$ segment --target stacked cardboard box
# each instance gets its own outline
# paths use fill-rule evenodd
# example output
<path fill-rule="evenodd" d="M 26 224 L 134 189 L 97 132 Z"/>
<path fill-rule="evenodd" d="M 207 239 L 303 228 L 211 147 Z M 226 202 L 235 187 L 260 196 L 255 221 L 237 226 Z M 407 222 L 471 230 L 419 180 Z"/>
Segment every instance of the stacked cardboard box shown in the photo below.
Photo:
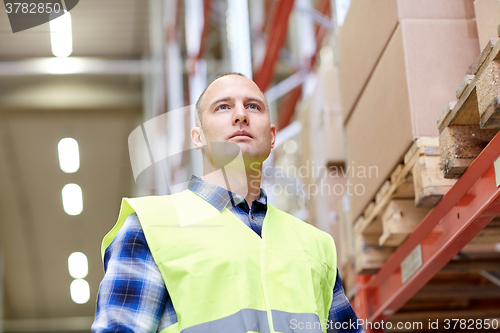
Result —
<path fill-rule="evenodd" d="M 474 9 L 473 0 L 438 0 L 376 0 L 352 0 L 349 10 L 339 34 L 340 52 L 340 66 L 342 109 L 344 120 L 347 120 L 353 110 L 355 104 L 399 23 L 406 19 L 424 19 L 428 20 L 441 19 L 474 19 Z M 421 50 L 425 54 L 428 50 Z"/>
<path fill-rule="evenodd" d="M 353 190 L 351 198 L 351 223 L 357 218 L 399 162 L 414 140 L 424 136 L 439 136 L 436 122 L 441 113 L 443 105 L 453 99 L 457 87 L 470 66 L 479 54 L 479 47 L 472 0 L 459 1 L 451 0 L 423 0 L 419 1 L 401 0 L 353 0 L 340 34 L 340 70 L 342 98 L 342 112 L 346 129 L 348 178 Z"/>
<path fill-rule="evenodd" d="M 337 170 L 345 163 L 343 126 L 340 111 L 340 100 L 338 90 L 338 75 L 336 69 L 330 64 L 323 64 L 317 69 L 314 92 L 302 100 L 298 113 L 298 120 L 301 124 L 302 128 L 300 136 L 299 167 L 302 168 L 301 177 L 308 200 L 308 222 L 332 234 L 336 240 L 338 239 L 336 226 L 337 202 L 343 194 L 345 178 L 341 172 L 331 173 L 331 169 Z"/>

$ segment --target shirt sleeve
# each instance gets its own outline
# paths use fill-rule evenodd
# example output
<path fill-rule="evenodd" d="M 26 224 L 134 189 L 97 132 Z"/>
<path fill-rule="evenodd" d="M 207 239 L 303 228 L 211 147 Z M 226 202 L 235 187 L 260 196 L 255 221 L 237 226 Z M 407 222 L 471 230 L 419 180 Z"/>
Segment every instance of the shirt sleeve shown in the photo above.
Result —
<path fill-rule="evenodd" d="M 95 320 L 92 326 L 92 332 L 96 333 L 119 332 L 156 332 L 178 321 L 159 270 L 153 259 L 137 216 L 134 212 L 128 217 L 110 245 L 105 251 L 104 264 L 105 275 L 100 285 L 97 300 Z"/>
<path fill-rule="evenodd" d="M 333 295 L 332 304 L 329 313 L 327 333 L 364 333 L 362 325 L 358 325 L 358 319 L 345 294 L 340 276 L 337 268 L 337 273 L 335 285 L 333 291 Z"/>

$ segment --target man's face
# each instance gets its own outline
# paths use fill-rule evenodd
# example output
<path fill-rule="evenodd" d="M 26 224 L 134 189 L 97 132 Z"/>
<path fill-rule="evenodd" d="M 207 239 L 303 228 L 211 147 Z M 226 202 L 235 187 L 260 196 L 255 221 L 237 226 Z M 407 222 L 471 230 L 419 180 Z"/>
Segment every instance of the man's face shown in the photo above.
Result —
<path fill-rule="evenodd" d="M 271 149 L 274 145 L 276 134 L 275 126 L 271 124 L 269 115 L 263 95 L 257 85 L 248 78 L 237 75 L 228 75 L 215 80 L 206 91 L 202 103 L 202 125 L 203 135 L 202 139 L 203 143 L 220 142 L 231 142 L 239 146 L 243 156 L 247 162 L 263 162 L 269 155 Z"/>

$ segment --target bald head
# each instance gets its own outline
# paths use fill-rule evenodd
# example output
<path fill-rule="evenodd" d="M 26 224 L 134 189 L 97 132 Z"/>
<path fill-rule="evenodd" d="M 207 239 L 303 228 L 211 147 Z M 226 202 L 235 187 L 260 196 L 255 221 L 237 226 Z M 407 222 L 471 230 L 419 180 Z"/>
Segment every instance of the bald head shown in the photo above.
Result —
<path fill-rule="evenodd" d="M 203 108 L 207 106 L 204 103 L 205 95 L 209 92 L 210 88 L 217 80 L 222 79 L 229 76 L 239 76 L 251 82 L 260 92 L 264 100 L 267 111 L 269 111 L 269 108 L 267 100 L 265 96 L 255 83 L 255 82 L 249 79 L 244 75 L 238 72 L 228 72 L 220 75 L 213 80 L 205 89 L 198 99 L 195 106 L 196 112 L 195 116 L 195 120 L 196 126 L 201 127 L 202 123 L 202 116 Z"/>
<path fill-rule="evenodd" d="M 269 155 L 275 141 L 276 133 L 276 128 L 271 122 L 266 99 L 259 87 L 251 80 L 240 74 L 229 73 L 215 79 L 205 90 L 197 102 L 197 109 L 198 121 L 197 125 L 191 129 L 191 139 L 194 147 L 201 149 L 205 157 L 212 156 L 210 151 L 205 151 L 204 147 L 208 147 L 209 143 L 224 142 L 238 145 L 247 166 L 255 162 L 260 165 Z M 212 163 L 208 159 L 206 163 Z"/>

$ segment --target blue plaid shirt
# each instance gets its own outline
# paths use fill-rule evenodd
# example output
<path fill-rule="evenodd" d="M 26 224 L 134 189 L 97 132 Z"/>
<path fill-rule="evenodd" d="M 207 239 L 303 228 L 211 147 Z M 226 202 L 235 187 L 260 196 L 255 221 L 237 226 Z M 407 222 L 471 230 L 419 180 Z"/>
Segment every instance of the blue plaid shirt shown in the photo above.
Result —
<path fill-rule="evenodd" d="M 95 320 L 92 326 L 92 331 L 96 333 L 121 332 L 159 332 L 177 322 L 177 316 L 159 270 L 151 254 L 138 218 L 135 212 L 128 217 L 112 242 L 105 251 L 104 262 L 105 275 L 99 287 Z M 189 182 L 188 189 L 199 195 L 221 212 L 226 207 L 255 232 L 260 235 L 267 208 L 267 197 L 264 191 L 260 189 L 260 199 L 253 201 L 251 209 L 244 198 L 234 193 L 228 194 L 227 190 L 193 176 Z M 341 280 L 337 272 L 337 278 L 333 293 L 333 299 L 329 315 L 329 326 L 344 327 L 339 329 L 328 329 L 328 332 L 363 332 L 362 326 L 357 327 L 357 317 L 344 293 Z"/>

